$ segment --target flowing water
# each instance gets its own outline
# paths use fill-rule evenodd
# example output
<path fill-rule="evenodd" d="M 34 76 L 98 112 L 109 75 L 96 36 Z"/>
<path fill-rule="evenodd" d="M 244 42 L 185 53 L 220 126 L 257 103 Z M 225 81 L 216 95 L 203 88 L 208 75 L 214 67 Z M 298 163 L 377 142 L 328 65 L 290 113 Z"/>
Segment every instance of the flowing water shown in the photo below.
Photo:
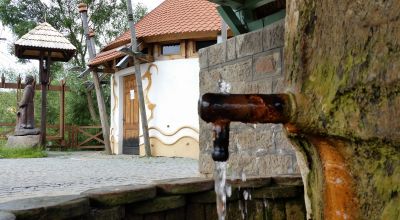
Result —
<path fill-rule="evenodd" d="M 220 220 L 224 220 L 226 215 L 226 200 L 227 192 L 230 187 L 227 187 L 226 180 L 226 173 L 227 163 L 225 162 L 215 162 L 215 168 L 214 177 L 215 185 L 216 199 L 218 218 Z"/>

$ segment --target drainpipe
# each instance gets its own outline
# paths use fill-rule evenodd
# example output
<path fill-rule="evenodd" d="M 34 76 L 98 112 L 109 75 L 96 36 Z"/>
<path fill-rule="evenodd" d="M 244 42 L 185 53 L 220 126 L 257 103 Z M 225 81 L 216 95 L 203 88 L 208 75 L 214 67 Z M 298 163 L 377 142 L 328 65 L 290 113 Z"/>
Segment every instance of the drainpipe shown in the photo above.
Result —
<path fill-rule="evenodd" d="M 131 0 L 127 0 L 127 4 L 128 20 L 129 25 L 131 34 L 131 47 L 135 68 L 135 72 L 138 95 L 140 112 L 141 118 L 141 122 L 144 140 L 145 150 L 145 155 L 148 157 L 152 156 L 151 155 L 151 151 L 149 138 L 147 118 L 146 114 L 145 103 L 144 99 L 142 83 L 142 79 L 139 60 L 137 58 L 138 51 L 137 50 L 137 41 L 136 36 L 135 25 L 133 21 L 133 17 L 132 6 Z"/>
<path fill-rule="evenodd" d="M 99 114 L 102 127 L 103 136 L 104 140 L 105 148 L 107 154 L 112 154 L 110 143 L 109 132 L 110 128 L 109 127 L 108 118 L 106 114 L 106 109 L 103 96 L 101 92 L 100 82 L 98 74 L 94 69 L 92 73 L 93 80 L 96 92 L 97 102 L 98 102 Z M 96 54 L 95 53 L 94 43 L 93 39 L 91 39 L 89 31 L 87 11 L 87 5 L 81 2 L 78 6 L 82 21 L 83 25 L 84 33 L 86 37 L 86 41 L 88 48 L 90 60 L 94 58 L 95 58 Z"/>

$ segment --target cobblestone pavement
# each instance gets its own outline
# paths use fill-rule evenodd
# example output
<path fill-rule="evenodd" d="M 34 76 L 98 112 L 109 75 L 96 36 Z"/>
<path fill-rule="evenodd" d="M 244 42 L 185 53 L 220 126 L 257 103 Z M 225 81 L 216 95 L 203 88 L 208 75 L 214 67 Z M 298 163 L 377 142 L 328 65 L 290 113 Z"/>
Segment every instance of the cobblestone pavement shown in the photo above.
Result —
<path fill-rule="evenodd" d="M 121 155 L 115 156 L 105 155 L 100 152 L 50 152 L 48 158 L 32 159 L 0 159 L 0 202 L 30 197 L 40 196 L 77 194 L 88 189 L 105 186 L 150 183 L 154 180 L 185 177 L 193 177 L 198 176 L 198 160 L 179 158 L 140 158 L 137 156 Z"/>

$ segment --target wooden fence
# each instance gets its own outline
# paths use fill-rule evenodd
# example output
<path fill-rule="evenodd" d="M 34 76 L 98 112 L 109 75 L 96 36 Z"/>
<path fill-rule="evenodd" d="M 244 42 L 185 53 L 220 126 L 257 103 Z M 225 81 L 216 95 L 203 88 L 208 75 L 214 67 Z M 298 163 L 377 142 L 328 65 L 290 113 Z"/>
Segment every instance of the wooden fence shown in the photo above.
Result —
<path fill-rule="evenodd" d="M 51 146 L 66 148 L 87 149 L 104 149 L 104 142 L 102 130 L 101 126 L 86 126 L 66 125 L 64 137 L 60 136 L 60 125 L 47 125 L 47 136 L 46 138 L 48 142 L 51 142 Z M 0 123 L 0 139 L 6 140 L 8 135 L 14 131 L 16 124 L 14 123 Z"/>

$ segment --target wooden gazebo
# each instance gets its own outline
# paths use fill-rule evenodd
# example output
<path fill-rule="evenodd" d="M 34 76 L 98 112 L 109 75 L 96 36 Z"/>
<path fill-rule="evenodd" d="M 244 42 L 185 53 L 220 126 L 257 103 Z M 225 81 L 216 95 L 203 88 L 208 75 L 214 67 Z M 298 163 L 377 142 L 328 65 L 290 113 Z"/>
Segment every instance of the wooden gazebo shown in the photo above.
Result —
<path fill-rule="evenodd" d="M 76 49 L 65 37 L 48 23 L 45 22 L 40 24 L 15 42 L 15 53 L 18 58 L 27 59 L 35 59 L 39 60 L 39 79 L 41 86 L 42 95 L 41 104 L 41 137 L 40 141 L 42 146 L 44 146 L 46 141 L 46 121 L 47 99 L 47 90 L 50 74 L 50 66 L 53 61 L 58 61 L 67 62 L 74 56 Z"/>

